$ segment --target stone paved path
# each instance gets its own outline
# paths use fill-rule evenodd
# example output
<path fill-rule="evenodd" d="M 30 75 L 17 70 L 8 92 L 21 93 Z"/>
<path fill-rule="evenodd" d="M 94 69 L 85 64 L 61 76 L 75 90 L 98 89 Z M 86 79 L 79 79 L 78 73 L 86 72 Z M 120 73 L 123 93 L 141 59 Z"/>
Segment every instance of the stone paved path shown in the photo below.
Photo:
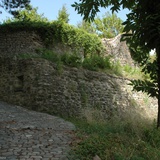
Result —
<path fill-rule="evenodd" d="M 72 131 L 76 128 L 73 124 L 64 120 L 60 118 L 43 113 L 36 112 L 25 109 L 18 106 L 14 106 L 0 101 L 0 160 L 69 160 L 67 154 L 70 149 L 70 144 L 73 138 Z"/>

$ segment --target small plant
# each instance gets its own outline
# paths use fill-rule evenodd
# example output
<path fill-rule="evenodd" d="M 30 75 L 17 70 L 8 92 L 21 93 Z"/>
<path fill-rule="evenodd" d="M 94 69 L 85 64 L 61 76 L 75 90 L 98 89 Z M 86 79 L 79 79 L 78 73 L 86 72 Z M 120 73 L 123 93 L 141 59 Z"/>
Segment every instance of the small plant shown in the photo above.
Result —
<path fill-rule="evenodd" d="M 126 77 L 130 78 L 134 79 L 132 78 L 137 79 L 143 79 L 148 77 L 146 74 L 145 76 L 143 72 L 142 74 L 142 70 L 141 67 L 132 66 L 128 64 L 127 64 L 123 66 L 122 67 L 123 71 L 123 75 Z"/>
<path fill-rule="evenodd" d="M 83 63 L 83 67 L 89 70 L 98 71 L 100 69 L 104 70 L 105 69 L 111 69 L 111 64 L 110 59 L 109 57 L 105 57 L 105 58 L 101 56 L 97 55 L 94 55 L 90 57 L 84 59 Z"/>
<path fill-rule="evenodd" d="M 76 54 L 70 54 L 66 53 L 62 55 L 61 58 L 62 61 L 64 65 L 70 66 L 73 67 L 78 67 L 82 66 L 82 58 Z"/>
<path fill-rule="evenodd" d="M 134 72 L 133 71 L 133 67 L 128 64 L 127 64 L 123 66 L 123 70 L 128 73 Z"/>
<path fill-rule="evenodd" d="M 52 51 L 48 50 L 44 50 L 42 53 L 41 58 L 43 58 L 49 60 L 53 62 L 56 62 L 61 61 L 60 55 L 57 54 Z"/>
<path fill-rule="evenodd" d="M 123 71 L 122 66 L 118 60 L 116 63 L 115 61 L 112 65 L 112 69 L 113 73 L 119 76 L 122 76 L 123 75 Z"/>

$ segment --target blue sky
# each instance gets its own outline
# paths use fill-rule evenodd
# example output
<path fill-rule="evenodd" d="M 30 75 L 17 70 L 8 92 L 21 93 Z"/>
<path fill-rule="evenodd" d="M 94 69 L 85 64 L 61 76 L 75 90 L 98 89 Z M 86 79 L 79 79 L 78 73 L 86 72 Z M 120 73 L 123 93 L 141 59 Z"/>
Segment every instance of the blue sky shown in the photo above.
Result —
<path fill-rule="evenodd" d="M 80 2 L 77 0 L 60 0 L 56 1 L 52 0 L 31 0 L 31 5 L 35 7 L 38 7 L 38 13 L 43 13 L 45 17 L 46 17 L 50 20 L 56 20 L 58 15 L 58 12 L 62 7 L 65 4 L 67 8 L 69 15 L 70 13 L 69 19 L 70 19 L 69 23 L 73 25 L 75 25 L 82 20 L 82 17 L 78 14 L 77 13 L 71 5 L 72 4 L 76 1 L 76 2 Z M 124 21 L 126 19 L 126 15 L 128 12 L 128 10 L 123 10 L 118 13 L 117 12 L 117 16 L 121 18 Z M 5 17 L 9 17 L 11 16 L 4 11 L 0 16 L 0 22 L 7 18 Z M 98 13 L 99 16 L 103 15 L 106 12 L 110 10 L 108 9 L 104 9 L 102 8 L 100 13 Z"/>

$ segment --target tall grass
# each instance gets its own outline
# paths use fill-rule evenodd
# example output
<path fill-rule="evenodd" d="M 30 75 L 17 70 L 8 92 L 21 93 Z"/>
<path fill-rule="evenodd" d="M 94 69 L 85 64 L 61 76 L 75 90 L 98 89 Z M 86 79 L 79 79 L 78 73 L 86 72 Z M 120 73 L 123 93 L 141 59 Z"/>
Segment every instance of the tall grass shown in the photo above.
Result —
<path fill-rule="evenodd" d="M 31 56 L 33 55 L 22 54 L 18 57 L 23 58 L 43 58 L 53 62 L 57 64 L 57 63 L 60 64 L 60 63 L 71 67 L 75 67 L 79 68 L 79 67 L 94 71 L 104 71 L 110 69 L 110 70 L 112 69 L 112 65 L 109 57 L 105 57 L 105 58 L 101 56 L 97 55 L 93 55 L 85 58 L 82 58 L 79 54 L 73 53 L 75 54 L 71 53 L 57 54 L 50 50 L 42 50 L 44 49 L 36 51 L 38 52 L 37 56 L 35 55 Z"/>
<path fill-rule="evenodd" d="M 70 153 L 73 157 L 69 159 L 80 160 L 92 160 L 95 155 L 97 155 L 103 160 L 160 160 L 160 131 L 155 129 L 155 124 L 148 121 L 144 119 L 120 119 L 114 118 L 105 122 L 100 120 L 96 121 L 92 119 L 93 121 L 72 119 L 71 121 L 76 125 L 77 129 L 76 135 L 77 137 L 75 143 L 72 148 L 72 152 Z"/>
<path fill-rule="evenodd" d="M 141 68 L 131 66 L 127 64 L 123 66 L 121 65 L 119 61 L 115 62 L 112 62 L 109 56 L 108 57 L 104 57 L 97 55 L 87 56 L 89 57 L 83 58 L 80 54 L 74 53 L 69 53 L 59 54 L 52 52 L 54 51 L 44 49 L 40 49 L 36 52 L 39 54 L 35 55 L 22 54 L 18 57 L 23 58 L 43 58 L 53 62 L 59 66 L 59 68 L 62 68 L 62 65 L 66 65 L 72 67 L 82 68 L 93 71 L 99 71 L 107 73 L 114 74 L 118 76 L 121 76 L 133 79 L 141 79 L 148 78 L 148 76 L 143 74 L 142 75 Z"/>

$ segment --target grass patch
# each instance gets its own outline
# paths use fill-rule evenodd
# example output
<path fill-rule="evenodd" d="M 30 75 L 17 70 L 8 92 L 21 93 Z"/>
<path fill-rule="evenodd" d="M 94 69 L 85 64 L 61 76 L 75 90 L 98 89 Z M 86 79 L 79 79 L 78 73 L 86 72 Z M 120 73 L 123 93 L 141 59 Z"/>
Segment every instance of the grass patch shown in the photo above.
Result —
<path fill-rule="evenodd" d="M 140 80 L 144 79 L 149 78 L 149 76 L 143 73 L 142 74 L 142 70 L 141 67 L 134 67 L 127 64 L 122 67 L 123 73 L 124 76 L 128 78 L 133 79 L 133 78 L 136 79 L 142 79 Z"/>
<path fill-rule="evenodd" d="M 59 68 L 62 70 L 63 67 L 61 66 L 66 65 L 70 67 L 82 68 L 93 71 L 98 71 L 116 75 L 118 76 L 125 77 L 131 79 L 143 79 L 141 80 L 148 78 L 148 76 L 141 72 L 141 69 L 137 67 L 133 67 L 127 64 L 123 66 L 121 65 L 119 61 L 115 62 L 112 62 L 109 56 L 108 57 L 104 57 L 99 55 L 94 55 L 83 58 L 82 57 L 80 54 L 74 53 L 70 53 L 58 54 L 53 52 L 53 51 L 45 49 L 37 49 L 37 55 L 22 54 L 18 57 L 23 59 L 28 58 L 43 58 L 53 62 L 56 64 L 57 64 L 57 68 Z"/>
<path fill-rule="evenodd" d="M 84 58 L 84 60 L 79 54 L 73 53 L 75 54 L 71 53 L 58 54 L 53 52 L 54 51 L 44 49 L 41 49 L 37 50 L 37 55 L 33 55 L 23 54 L 19 55 L 19 58 L 24 58 L 22 59 L 29 58 L 43 58 L 53 62 L 57 64 L 61 64 L 66 65 L 72 67 L 83 68 L 94 71 L 101 71 L 110 70 L 112 69 L 112 65 L 109 57 L 105 57 L 105 58 L 101 56 L 97 55 L 93 55 L 89 57 Z"/>
<path fill-rule="evenodd" d="M 111 65 L 110 58 L 108 57 L 104 57 L 106 58 L 97 55 L 93 55 L 93 56 L 85 58 L 82 65 L 83 67 L 83 68 L 94 71 L 97 71 L 101 69 L 101 70 L 110 69 L 111 69 Z"/>
<path fill-rule="evenodd" d="M 77 126 L 77 143 L 73 147 L 73 149 L 71 153 L 74 158 L 70 159 L 79 160 L 92 160 L 95 155 L 97 155 L 103 160 L 156 160 L 160 160 L 160 130 L 156 130 L 154 125 L 149 123 L 147 125 L 145 122 L 141 123 L 137 123 L 136 125 L 129 121 L 119 121 L 111 120 L 107 122 L 103 123 L 98 122 L 88 122 L 84 120 L 77 120 L 73 119 L 75 120 L 70 120 Z"/>

